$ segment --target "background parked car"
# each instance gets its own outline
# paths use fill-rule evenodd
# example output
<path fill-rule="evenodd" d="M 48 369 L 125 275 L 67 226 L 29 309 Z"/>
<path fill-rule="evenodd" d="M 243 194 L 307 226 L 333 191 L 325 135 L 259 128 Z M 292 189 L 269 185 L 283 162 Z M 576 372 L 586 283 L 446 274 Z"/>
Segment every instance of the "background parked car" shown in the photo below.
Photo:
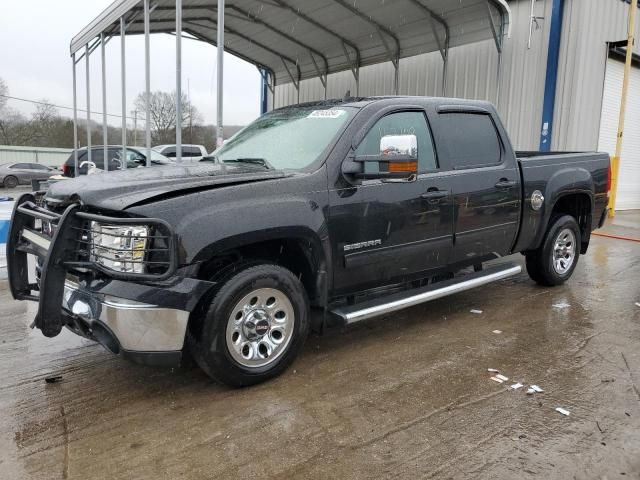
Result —
<path fill-rule="evenodd" d="M 19 185 L 30 185 L 32 180 L 47 180 L 50 176 L 60 173 L 56 168 L 36 163 L 24 163 L 9 163 L 0 165 L 0 183 L 6 188 L 13 188 Z"/>
<path fill-rule="evenodd" d="M 187 144 L 182 144 L 182 157 L 184 161 L 192 161 L 196 162 L 202 160 L 202 158 L 208 155 L 208 153 L 205 146 L 201 145 Z M 171 145 L 159 145 L 152 148 L 154 150 L 171 159 L 176 159 L 177 145 L 173 144 Z"/>
<path fill-rule="evenodd" d="M 126 147 L 126 162 L 127 168 L 136 168 L 146 166 L 146 147 Z M 111 171 L 120 169 L 122 164 L 122 146 L 116 145 L 107 147 L 108 163 L 108 170 Z M 95 168 L 101 170 L 105 170 L 104 150 L 103 146 L 96 146 L 91 148 L 91 162 L 95 164 Z M 87 164 L 80 166 L 83 162 L 88 162 L 88 156 L 87 147 L 77 149 L 78 155 L 79 175 L 86 175 L 89 168 Z M 172 165 L 176 163 L 154 150 L 151 150 L 151 166 Z M 74 160 L 74 153 L 73 151 L 63 166 L 63 175 L 67 177 L 75 177 Z"/>

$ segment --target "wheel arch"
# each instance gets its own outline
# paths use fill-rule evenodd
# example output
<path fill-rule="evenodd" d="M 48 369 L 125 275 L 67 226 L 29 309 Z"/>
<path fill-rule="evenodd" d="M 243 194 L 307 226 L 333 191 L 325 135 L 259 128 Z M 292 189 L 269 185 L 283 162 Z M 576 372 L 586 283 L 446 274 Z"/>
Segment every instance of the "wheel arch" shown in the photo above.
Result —
<path fill-rule="evenodd" d="M 592 218 L 595 207 L 593 178 L 590 172 L 585 169 L 572 167 L 559 170 L 548 181 L 544 190 L 545 202 L 542 222 L 537 230 L 534 240 L 528 250 L 537 249 L 542 243 L 549 228 L 549 224 L 554 216 L 562 213 L 574 216 L 580 227 L 581 237 L 581 253 L 586 253 L 588 246 L 593 222 Z"/>
<path fill-rule="evenodd" d="M 240 262 L 267 261 L 283 266 L 297 275 L 304 286 L 312 305 L 323 306 L 326 301 L 331 275 L 330 249 L 328 243 L 328 238 L 323 239 L 310 228 L 301 226 L 281 227 L 231 236 L 214 242 L 203 247 L 194 257 L 194 263 L 199 263 L 198 277 L 204 279 L 213 279 L 229 265 Z"/>

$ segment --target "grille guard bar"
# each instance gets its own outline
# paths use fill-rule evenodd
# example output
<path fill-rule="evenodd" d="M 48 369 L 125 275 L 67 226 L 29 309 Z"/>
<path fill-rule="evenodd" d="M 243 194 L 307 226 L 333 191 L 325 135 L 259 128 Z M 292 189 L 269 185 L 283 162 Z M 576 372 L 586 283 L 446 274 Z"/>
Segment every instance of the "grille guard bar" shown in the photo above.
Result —
<path fill-rule="evenodd" d="M 97 271 L 113 279 L 139 281 L 160 281 L 168 278 L 174 274 L 177 267 L 177 249 L 175 238 L 169 225 L 164 220 L 148 218 L 120 218 L 97 215 L 80 211 L 80 204 L 73 204 L 67 207 L 62 215 L 44 209 L 36 205 L 36 200 L 34 194 L 28 193 L 20 197 L 14 207 L 7 242 L 7 268 L 11 294 L 15 299 L 36 301 L 40 304 L 33 324 L 48 338 L 59 334 L 64 324 L 64 316 L 62 308 L 65 280 L 69 269 L 82 268 Z M 137 224 L 156 226 L 168 233 L 168 250 L 169 264 L 165 272 L 157 275 L 140 273 L 118 272 L 91 261 L 78 261 L 78 236 L 86 220 L 120 225 Z M 29 283 L 27 254 L 36 255 L 42 262 L 41 275 L 39 284 Z M 56 227 L 52 239 L 43 235 L 36 224 L 37 219 L 49 221 Z M 33 295 L 34 290 L 40 295 Z"/>

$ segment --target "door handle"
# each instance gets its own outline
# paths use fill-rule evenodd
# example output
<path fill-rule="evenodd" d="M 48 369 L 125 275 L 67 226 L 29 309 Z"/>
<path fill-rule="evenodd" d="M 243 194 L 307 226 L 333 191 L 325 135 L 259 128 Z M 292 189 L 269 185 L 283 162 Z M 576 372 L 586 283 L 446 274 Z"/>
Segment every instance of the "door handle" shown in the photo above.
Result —
<path fill-rule="evenodd" d="M 425 193 L 421 194 L 421 198 L 424 199 L 431 201 L 432 200 L 439 200 L 448 196 L 449 192 L 450 191 L 444 190 L 430 190 Z"/>
<path fill-rule="evenodd" d="M 516 186 L 516 181 L 510 181 L 505 178 L 503 178 L 495 184 L 495 187 L 499 189 L 509 189 L 515 186 Z"/>

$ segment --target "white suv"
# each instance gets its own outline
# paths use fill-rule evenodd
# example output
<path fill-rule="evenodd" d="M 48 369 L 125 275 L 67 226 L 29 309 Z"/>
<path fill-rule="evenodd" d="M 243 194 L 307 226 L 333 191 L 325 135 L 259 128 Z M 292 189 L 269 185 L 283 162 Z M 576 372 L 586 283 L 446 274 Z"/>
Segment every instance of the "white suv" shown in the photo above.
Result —
<path fill-rule="evenodd" d="M 198 162 L 204 157 L 208 156 L 208 153 L 204 145 L 182 144 L 182 160 L 190 162 Z M 171 159 L 176 159 L 177 145 L 172 144 L 170 145 L 161 145 L 153 147 L 154 150 Z"/>

